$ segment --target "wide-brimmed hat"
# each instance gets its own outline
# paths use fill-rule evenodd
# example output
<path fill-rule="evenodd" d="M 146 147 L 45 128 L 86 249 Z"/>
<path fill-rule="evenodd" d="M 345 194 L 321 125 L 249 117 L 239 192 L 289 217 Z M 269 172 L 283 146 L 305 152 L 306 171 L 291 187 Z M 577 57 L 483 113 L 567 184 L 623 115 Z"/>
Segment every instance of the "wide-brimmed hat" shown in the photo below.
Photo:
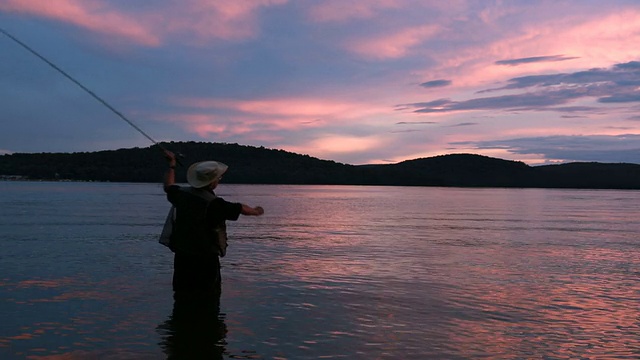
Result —
<path fill-rule="evenodd" d="M 227 170 L 228 166 L 220 162 L 214 161 L 204 161 L 202 162 L 194 163 L 187 169 L 187 181 L 193 188 L 201 188 L 207 186 L 221 177 Z"/>

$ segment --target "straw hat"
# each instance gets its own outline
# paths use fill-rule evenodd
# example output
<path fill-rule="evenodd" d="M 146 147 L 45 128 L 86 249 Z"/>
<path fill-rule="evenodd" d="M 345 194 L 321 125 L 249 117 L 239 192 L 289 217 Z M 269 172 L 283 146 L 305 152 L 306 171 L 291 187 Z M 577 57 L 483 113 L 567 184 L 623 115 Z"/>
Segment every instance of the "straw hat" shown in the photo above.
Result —
<path fill-rule="evenodd" d="M 222 175 L 227 171 L 228 166 L 222 163 L 214 161 L 204 161 L 202 162 L 194 163 L 187 169 L 187 181 L 193 188 L 201 188 L 207 186 L 215 181 L 220 179 Z"/>

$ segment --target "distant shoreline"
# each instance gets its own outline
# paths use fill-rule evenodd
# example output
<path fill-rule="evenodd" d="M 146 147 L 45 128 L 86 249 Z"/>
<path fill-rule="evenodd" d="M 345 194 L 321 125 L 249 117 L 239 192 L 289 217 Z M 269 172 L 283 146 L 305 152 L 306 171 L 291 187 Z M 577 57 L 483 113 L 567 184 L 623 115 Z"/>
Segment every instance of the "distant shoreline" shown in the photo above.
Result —
<path fill-rule="evenodd" d="M 640 165 L 631 163 L 606 163 L 588 162 L 533 166 L 517 161 L 507 160 L 474 154 L 453 154 L 408 160 L 393 164 L 367 165 L 349 165 L 284 151 L 236 144 L 193 142 L 172 142 L 162 144 L 173 151 L 188 155 L 189 163 L 214 159 L 229 165 L 230 169 L 225 175 L 224 183 L 229 184 L 398 186 L 425 187 L 484 188 L 532 188 L 619 189 L 640 190 Z M 156 145 L 145 148 L 135 148 L 83 153 L 63 153 L 13 154 L 0 156 L 0 180 L 13 181 L 100 182 L 123 183 L 161 183 L 167 166 Z M 186 183 L 185 168 L 180 168 L 176 175 L 177 183 Z"/>

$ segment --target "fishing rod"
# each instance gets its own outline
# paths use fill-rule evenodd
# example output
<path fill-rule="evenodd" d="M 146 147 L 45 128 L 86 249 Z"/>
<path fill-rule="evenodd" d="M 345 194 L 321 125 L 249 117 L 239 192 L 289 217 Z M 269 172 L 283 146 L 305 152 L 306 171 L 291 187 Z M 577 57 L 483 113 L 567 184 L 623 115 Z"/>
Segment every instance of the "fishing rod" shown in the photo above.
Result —
<path fill-rule="evenodd" d="M 168 150 L 146 133 L 138 126 L 130 120 L 119 111 L 84 85 L 70 75 L 55 64 L 20 40 L 15 37 L 0 27 L 0 32 L 49 65 L 90 95 L 95 99 L 114 113 L 123 120 L 158 147 L 165 152 Z M 184 157 L 180 154 L 176 152 L 176 162 L 182 166 L 182 164 L 177 157 Z"/>

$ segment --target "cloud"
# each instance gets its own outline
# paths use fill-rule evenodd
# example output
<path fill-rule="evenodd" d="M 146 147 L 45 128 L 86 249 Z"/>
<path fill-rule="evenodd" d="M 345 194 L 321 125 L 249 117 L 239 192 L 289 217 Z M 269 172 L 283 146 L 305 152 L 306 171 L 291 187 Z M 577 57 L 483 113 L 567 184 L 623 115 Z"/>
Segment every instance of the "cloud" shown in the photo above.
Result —
<path fill-rule="evenodd" d="M 169 115 L 159 116 L 159 118 L 169 122 L 178 124 L 189 132 L 198 135 L 201 139 L 206 139 L 213 136 L 219 139 L 228 139 L 239 136 L 251 137 L 255 139 L 260 138 L 264 139 L 266 134 L 272 134 L 282 131 L 294 131 L 302 128 L 309 127 L 309 125 L 283 118 L 273 117 L 260 118 L 260 119 L 248 116 L 237 116 L 229 117 L 221 115 L 204 112 L 197 113 L 176 113 Z M 269 135 L 269 138 L 273 139 L 274 135 Z"/>
<path fill-rule="evenodd" d="M 623 70 L 640 70 L 640 61 L 632 61 L 625 63 L 617 64 L 613 67 L 616 69 Z"/>
<path fill-rule="evenodd" d="M 478 123 L 474 122 L 461 122 L 463 123 L 459 123 L 448 126 L 451 127 L 456 127 L 469 126 L 478 125 Z"/>
<path fill-rule="evenodd" d="M 145 26 L 143 22 L 133 16 L 124 14 L 113 8 L 109 4 L 102 1 L 90 0 L 59 0 L 54 2 L 46 0 L 33 0 L 29 1 L 13 0 L 0 1 L 0 10 L 7 12 L 14 12 L 48 18 L 103 34 L 108 34 L 127 38 L 137 43 L 149 46 L 158 46 L 161 40 L 153 30 Z"/>
<path fill-rule="evenodd" d="M 544 75 L 537 75 L 518 77 L 508 80 L 509 84 L 502 88 L 494 89 L 490 91 L 509 89 L 520 89 L 537 86 L 546 87 L 556 86 L 583 85 L 604 85 L 631 86 L 631 87 L 640 85 L 640 69 L 638 60 L 621 64 L 616 64 L 609 69 L 593 69 L 571 73 L 564 73 Z"/>
<path fill-rule="evenodd" d="M 401 122 L 396 122 L 397 125 L 413 125 L 418 124 L 416 125 L 431 124 L 435 124 L 438 122 L 430 121 L 399 121 Z"/>
<path fill-rule="evenodd" d="M 603 127 L 606 129 L 621 130 L 627 131 L 631 130 L 634 130 L 634 127 L 622 126 L 607 126 Z"/>
<path fill-rule="evenodd" d="M 635 163 L 640 163 L 640 134 L 625 134 L 621 135 L 597 135 L 571 136 L 567 135 L 557 136 L 528 137 L 500 140 L 452 142 L 451 145 L 461 145 L 472 146 L 478 149 L 502 149 L 514 154 L 529 155 L 543 155 L 545 159 L 568 161 L 626 162 Z"/>
<path fill-rule="evenodd" d="M 414 47 L 434 36 L 440 31 L 440 27 L 433 25 L 421 25 L 423 26 L 410 27 L 397 31 L 391 34 L 376 35 L 364 38 L 360 38 L 348 40 L 345 44 L 345 49 L 349 51 L 364 57 L 375 60 L 384 60 L 401 58 L 407 55 L 412 47 Z"/>
<path fill-rule="evenodd" d="M 443 87 L 451 85 L 452 81 L 450 80 L 434 80 L 432 81 L 424 82 L 419 85 L 426 88 Z"/>
<path fill-rule="evenodd" d="M 176 99 L 172 101 L 181 106 L 200 109 L 224 109 L 256 116 L 262 116 L 266 115 L 290 118 L 295 118 L 306 124 L 317 123 L 319 119 L 343 119 L 361 116 L 387 110 L 384 106 L 377 107 L 357 102 L 351 102 L 344 100 L 340 100 L 316 98 L 304 98 L 287 97 L 283 98 L 270 98 L 247 100 L 243 100 L 212 98 L 186 98 Z"/>
<path fill-rule="evenodd" d="M 617 103 L 636 102 L 640 102 L 640 91 L 634 94 L 627 94 L 613 95 L 600 98 L 598 101 L 604 103 Z"/>
<path fill-rule="evenodd" d="M 428 125 L 435 124 L 438 122 L 430 121 L 402 121 L 394 123 L 397 125 Z M 420 132 L 425 130 L 423 129 L 407 129 L 403 130 L 394 130 L 388 131 L 391 133 L 405 133 Z"/>
<path fill-rule="evenodd" d="M 595 98 L 601 103 L 615 103 L 636 102 L 640 101 L 640 93 L 637 88 L 640 83 L 640 63 L 636 61 L 618 64 L 606 69 L 593 69 L 571 73 L 567 73 L 525 76 L 509 79 L 506 86 L 499 88 L 480 91 L 478 93 L 494 92 L 501 90 L 528 90 L 526 93 L 488 97 L 481 97 L 460 101 L 454 101 L 450 99 L 441 99 L 425 102 L 397 105 L 403 108 L 413 108 L 416 113 L 442 113 L 458 111 L 487 110 L 525 110 L 536 111 L 547 110 L 564 112 L 585 111 L 592 111 L 597 108 L 580 105 L 572 106 L 561 106 L 583 98 Z"/>
<path fill-rule="evenodd" d="M 502 15 L 493 17 L 488 27 L 480 30 L 473 21 L 466 21 L 455 29 L 465 28 L 464 34 L 473 34 L 473 40 L 461 46 L 456 45 L 461 42 L 454 37 L 449 45 L 430 53 L 431 58 L 437 61 L 437 66 L 428 65 L 421 75 L 438 73 L 440 77 L 453 79 L 458 88 L 469 88 L 485 87 L 489 84 L 503 81 L 507 78 L 523 75 L 525 72 L 533 75 L 537 74 L 571 72 L 581 69 L 610 66 L 613 62 L 623 62 L 640 59 L 640 49 L 628 45 L 640 42 L 640 8 L 630 5 L 597 9 L 591 5 L 577 7 L 571 2 L 556 6 L 554 13 L 547 8 L 535 5 L 519 3 L 510 6 L 503 4 L 497 7 Z M 525 63 L 521 62 L 519 66 L 500 66 L 494 65 L 497 60 L 536 58 L 541 53 L 549 53 L 553 56 L 574 57 L 572 61 L 542 61 Z M 450 37 L 455 35 L 445 31 L 442 35 Z M 514 27 L 513 21 L 520 21 L 519 25 Z M 453 28 L 450 24 L 447 28 Z"/>
<path fill-rule="evenodd" d="M 103 40 L 109 39 L 113 36 L 126 39 L 131 42 L 151 47 L 158 47 L 169 37 L 180 34 L 191 43 L 201 42 L 212 39 L 241 40 L 254 37 L 258 31 L 258 9 L 284 4 L 288 0 L 240 0 L 230 1 L 186 0 L 178 2 L 155 2 L 153 8 L 143 7 L 138 8 L 126 6 L 118 7 L 117 3 L 103 0 L 58 0 L 54 2 L 46 0 L 6 0 L 0 3 L 0 11 L 32 15 L 65 23 L 103 35 Z"/>
<path fill-rule="evenodd" d="M 302 154 L 313 154 L 313 156 L 323 159 L 334 159 L 338 156 L 347 159 L 351 159 L 351 163 L 360 163 L 371 156 L 371 152 L 376 152 L 387 147 L 387 140 L 379 136 L 353 136 L 338 134 L 322 134 L 310 139 L 302 144 L 295 144 L 287 145 L 286 150 Z"/>
<path fill-rule="evenodd" d="M 405 104 L 417 108 L 414 112 L 419 113 L 443 113 L 459 111 L 488 110 L 495 110 L 499 109 L 508 110 L 538 110 L 556 105 L 561 105 L 569 102 L 569 100 L 581 97 L 570 91 L 558 91 L 551 93 L 540 93 L 498 96 L 494 97 L 478 98 L 462 101 L 456 101 L 448 100 L 445 102 L 438 100 L 435 106 L 428 103 L 423 103 Z"/>
<path fill-rule="evenodd" d="M 554 55 L 552 56 L 541 56 L 513 59 L 496 61 L 495 64 L 500 65 L 516 66 L 518 65 L 531 63 L 544 62 L 550 62 L 565 61 L 579 58 L 577 57 L 567 57 L 563 55 Z"/>
<path fill-rule="evenodd" d="M 333 136 L 330 135 L 312 142 L 311 147 L 316 148 L 325 153 L 345 153 L 360 152 L 369 150 L 380 145 L 381 140 L 375 137 L 357 137 L 337 135 Z"/>
<path fill-rule="evenodd" d="M 314 3 L 312 7 L 308 10 L 309 17 L 316 22 L 344 22 L 348 20 L 372 18 L 381 12 L 390 9 L 396 8 L 400 5 L 398 0 L 384 0 L 356 1 L 332 0 L 325 0 L 323 1 Z"/>
<path fill-rule="evenodd" d="M 553 111 L 560 112 L 572 113 L 577 112 L 594 112 L 598 109 L 597 107 L 589 106 L 566 106 L 564 107 L 555 107 L 554 106 Z"/>
<path fill-rule="evenodd" d="M 398 130 L 390 131 L 390 133 L 404 133 L 419 132 L 424 130 L 412 129 L 408 129 L 406 130 Z"/>
<path fill-rule="evenodd" d="M 347 154 L 344 150 L 332 152 L 324 149 L 332 143 L 322 141 L 318 138 L 327 133 L 350 132 L 349 141 L 342 144 L 334 143 L 335 148 L 341 148 L 345 143 L 354 146 L 354 153 L 358 153 L 365 142 L 361 139 L 372 136 L 373 130 L 361 130 L 367 127 L 361 123 L 361 119 L 388 111 L 388 107 L 381 105 L 371 105 L 339 99 L 303 98 L 286 97 L 244 100 L 217 98 L 176 98 L 169 102 L 177 107 L 169 112 L 161 114 L 155 117 L 175 124 L 205 140 L 213 138 L 221 140 L 278 147 L 292 151 L 304 149 L 304 153 L 311 153 L 315 156 L 328 156 L 332 154 Z M 333 139 L 339 136 L 327 135 Z M 347 130 L 353 124 L 352 130 Z"/>
<path fill-rule="evenodd" d="M 210 114 L 172 114 L 167 120 L 180 124 L 188 131 L 196 134 L 202 138 L 207 138 L 213 135 L 217 137 L 227 137 L 244 133 L 247 131 L 241 122 L 237 122 L 228 123 L 223 119 Z"/>
<path fill-rule="evenodd" d="M 190 36 L 195 36 L 197 41 L 206 41 L 211 39 L 234 40 L 242 40 L 255 37 L 259 31 L 259 9 L 287 4 L 287 0 L 245 0 L 223 1 L 197 0 L 178 1 L 167 11 L 174 15 L 168 18 L 158 17 L 153 17 L 153 25 L 156 30 L 165 33 L 180 33 Z"/>
<path fill-rule="evenodd" d="M 438 99 L 433 101 L 415 103 L 409 104 L 402 104 L 396 105 L 396 109 L 400 110 L 414 108 L 426 108 L 439 109 L 443 108 L 447 105 L 451 104 L 453 102 L 449 99 Z"/>

